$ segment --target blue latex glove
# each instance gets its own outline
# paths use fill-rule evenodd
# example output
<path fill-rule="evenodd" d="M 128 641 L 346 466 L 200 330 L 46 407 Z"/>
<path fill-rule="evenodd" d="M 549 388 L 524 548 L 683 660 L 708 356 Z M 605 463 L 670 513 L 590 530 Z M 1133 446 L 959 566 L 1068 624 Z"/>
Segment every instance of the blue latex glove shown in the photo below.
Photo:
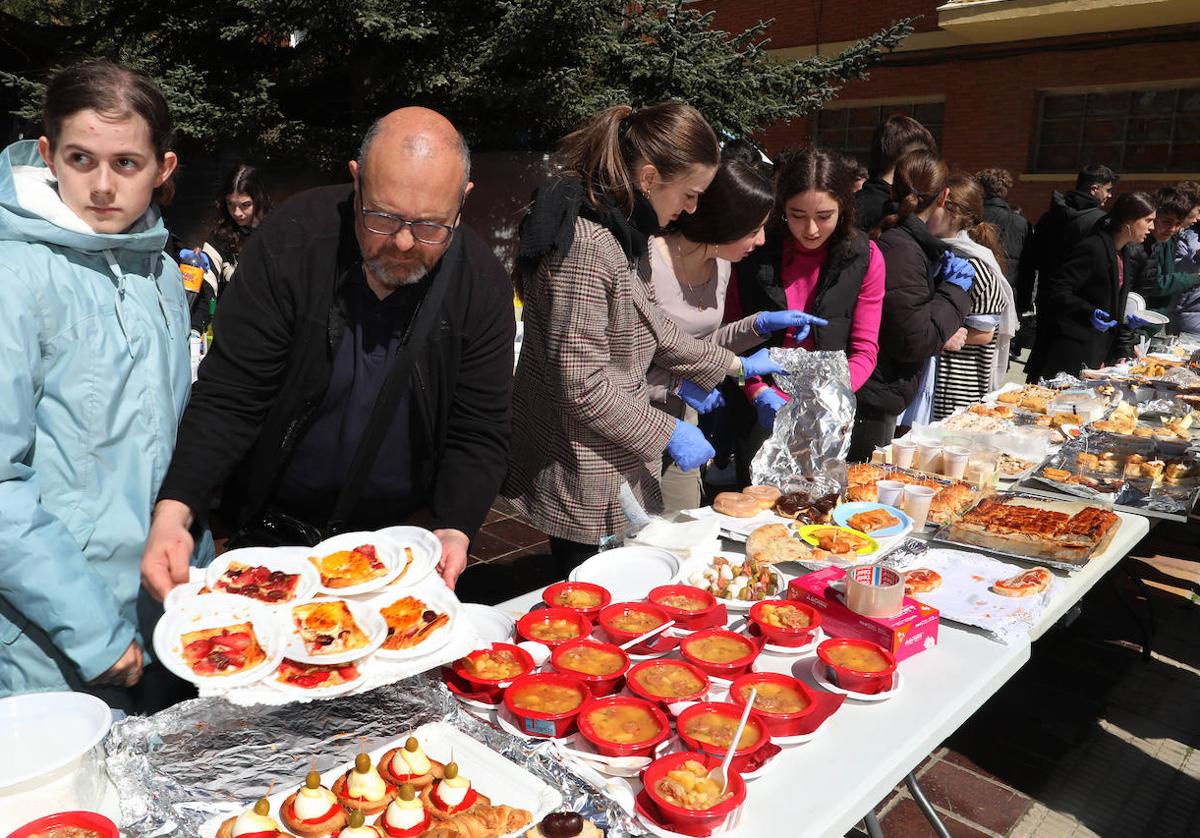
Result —
<path fill-rule="evenodd" d="M 744 375 L 747 378 L 772 374 L 785 374 L 785 370 L 770 358 L 768 348 L 763 348 L 750 355 L 741 357 L 741 362 Z"/>
<path fill-rule="evenodd" d="M 179 254 L 180 261 L 191 256 L 198 256 L 203 263 L 205 270 L 210 271 L 212 270 L 211 262 L 207 254 L 202 251 L 195 251 L 191 249 L 182 249 Z"/>
<path fill-rule="evenodd" d="M 757 415 L 758 424 L 767 431 L 773 430 L 773 425 L 777 412 L 788 402 L 774 388 L 766 387 L 755 396 L 753 400 Z"/>
<path fill-rule="evenodd" d="M 681 399 L 700 414 L 704 414 L 725 404 L 723 397 L 718 389 L 707 391 L 689 380 L 684 380 L 679 387 L 678 394 Z"/>
<path fill-rule="evenodd" d="M 1113 319 L 1109 319 L 1110 317 L 1109 313 L 1102 309 L 1095 309 L 1092 314 L 1091 319 L 1091 324 L 1094 329 L 1099 332 L 1106 332 L 1117 325 L 1117 321 Z"/>
<path fill-rule="evenodd" d="M 678 466 L 684 471 L 689 471 L 697 468 L 713 458 L 716 454 L 715 450 L 698 427 L 677 419 L 674 432 L 667 446 L 667 452 Z"/>
<path fill-rule="evenodd" d="M 1153 328 L 1157 330 L 1160 324 L 1154 323 L 1141 318 L 1134 314 L 1127 315 L 1126 324 L 1129 328 L 1134 330 L 1146 328 Z"/>
<path fill-rule="evenodd" d="M 943 280 L 960 288 L 965 292 L 969 292 L 975 279 L 975 270 L 968 261 L 948 250 L 943 252 L 942 256 L 939 262 L 939 273 Z"/>
<path fill-rule="evenodd" d="M 795 329 L 794 338 L 797 342 L 801 342 L 808 336 L 812 325 L 827 326 L 828 322 L 822 318 L 797 310 L 782 310 L 778 311 L 765 311 L 758 314 L 754 320 L 754 329 L 761 334 L 793 328 Z"/>

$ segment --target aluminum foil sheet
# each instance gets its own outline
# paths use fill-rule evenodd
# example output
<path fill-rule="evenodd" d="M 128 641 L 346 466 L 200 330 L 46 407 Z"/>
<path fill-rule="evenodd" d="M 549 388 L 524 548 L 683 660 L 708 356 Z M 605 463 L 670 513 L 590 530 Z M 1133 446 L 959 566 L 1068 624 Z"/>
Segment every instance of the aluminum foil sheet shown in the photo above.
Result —
<path fill-rule="evenodd" d="M 1088 383 L 1084 380 L 1078 377 L 1065 373 L 1062 373 L 1050 379 L 1042 379 L 1040 383 L 1043 386 L 1058 390 L 1076 390 L 1088 388 Z"/>
<path fill-rule="evenodd" d="M 642 833 L 617 804 L 600 794 L 556 758 L 547 743 L 521 740 L 469 715 L 449 693 L 436 674 L 427 673 L 362 695 L 283 707 L 239 707 L 217 698 L 195 699 L 148 717 L 131 717 L 113 726 L 106 743 L 107 769 L 119 792 L 124 834 L 133 838 L 153 836 L 199 836 L 199 827 L 215 815 L 232 816 L 273 787 L 297 784 L 315 758 L 317 771 L 352 762 L 359 749 L 376 747 L 428 722 L 445 721 L 562 791 L 565 807 L 579 812 L 616 838 Z"/>
<path fill-rule="evenodd" d="M 775 382 L 791 399 L 775 416 L 773 435 L 765 441 L 751 464 L 753 483 L 772 485 L 785 492 L 806 491 L 815 496 L 841 491 L 846 485 L 846 456 L 857 402 L 851 388 L 846 353 L 841 351 L 810 352 L 805 349 L 770 349 L 770 357 L 787 371 L 788 375 L 775 376 Z"/>

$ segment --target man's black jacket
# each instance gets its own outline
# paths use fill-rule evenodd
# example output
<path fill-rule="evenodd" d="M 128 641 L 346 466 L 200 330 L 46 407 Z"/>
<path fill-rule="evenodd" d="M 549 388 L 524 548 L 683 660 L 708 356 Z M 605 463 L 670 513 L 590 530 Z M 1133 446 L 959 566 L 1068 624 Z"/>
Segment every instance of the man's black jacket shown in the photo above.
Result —
<path fill-rule="evenodd" d="M 1019 312 L 1029 311 L 1034 301 L 1035 281 L 1045 282 L 1055 275 L 1072 249 L 1090 233 L 1105 214 L 1098 201 L 1089 194 L 1073 190 L 1067 193 L 1053 192 L 1048 210 L 1036 223 L 1032 237 L 1027 244 L 1027 256 L 1020 264 L 1016 300 Z"/>
<path fill-rule="evenodd" d="M 224 493 L 232 522 L 239 525 L 261 513 L 272 497 L 287 460 L 325 394 L 345 325 L 343 286 L 347 278 L 361 269 L 361 255 L 354 234 L 352 187 L 345 185 L 312 189 L 293 198 L 273 212 L 244 247 L 235 277 L 220 300 L 213 348 L 203 362 L 180 426 L 177 446 L 158 498 L 182 501 L 202 520 L 216 488 L 232 475 Z M 413 437 L 425 443 L 412 453 L 416 480 L 433 527 L 456 528 L 473 537 L 488 511 L 506 472 L 515 327 L 511 284 L 495 256 L 470 229 L 461 225 L 431 276 L 432 283 L 448 283 L 439 318 L 424 346 L 418 347 L 410 385 Z"/>

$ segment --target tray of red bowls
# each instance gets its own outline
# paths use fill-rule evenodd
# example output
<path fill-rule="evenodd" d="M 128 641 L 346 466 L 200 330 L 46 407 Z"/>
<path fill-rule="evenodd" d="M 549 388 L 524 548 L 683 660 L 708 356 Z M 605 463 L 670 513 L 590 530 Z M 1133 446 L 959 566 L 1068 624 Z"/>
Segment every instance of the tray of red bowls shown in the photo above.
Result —
<path fill-rule="evenodd" d="M 578 639 L 558 645 L 551 654 L 550 662 L 555 671 L 575 677 L 587 684 L 593 696 L 600 697 L 613 693 L 630 667 L 629 657 L 624 651 L 612 644 L 590 639 Z"/>
<path fill-rule="evenodd" d="M 577 611 L 593 621 L 601 610 L 612 602 L 611 592 L 599 585 L 587 582 L 564 581 L 552 584 L 543 591 L 542 597 L 547 606 L 554 608 L 567 608 Z"/>
<path fill-rule="evenodd" d="M 710 689 L 710 681 L 707 675 L 697 667 L 685 661 L 670 659 L 657 659 L 638 662 L 626 673 L 626 689 L 637 696 L 665 708 L 677 702 L 693 702 L 705 700 Z"/>
<path fill-rule="evenodd" d="M 562 738 L 575 731 L 579 711 L 591 697 L 587 686 L 577 678 L 559 673 L 539 673 L 524 676 L 513 682 L 505 692 L 503 700 L 504 706 L 520 730 L 529 736 L 545 738 Z"/>
<path fill-rule="evenodd" d="M 578 719 L 579 732 L 600 754 L 613 757 L 652 757 L 654 749 L 669 737 L 671 730 L 668 718 L 655 704 L 638 698 L 626 696 L 610 696 L 591 701 L 581 709 Z"/>
<path fill-rule="evenodd" d="M 484 702 L 494 704 L 499 703 L 505 690 L 513 680 L 531 673 L 535 667 L 534 661 L 528 652 L 513 644 L 493 643 L 489 648 L 476 650 L 453 662 L 449 668 L 443 668 L 443 675 L 449 684 L 452 680 L 461 693 Z"/>
<path fill-rule="evenodd" d="M 676 627 L 686 630 L 693 625 L 703 624 L 720 606 L 710 592 L 690 585 L 673 584 L 656 587 L 650 591 L 647 598 L 653 604 L 659 607 L 672 619 L 676 622 Z"/>
<path fill-rule="evenodd" d="M 679 737 L 690 750 L 697 751 L 723 758 L 740 721 L 743 706 L 728 702 L 703 702 L 687 707 L 676 719 L 676 730 Z M 757 752 L 771 744 L 771 736 L 765 722 L 756 712 L 751 711 L 731 765 L 734 771 L 743 772 L 758 764 Z"/>
<path fill-rule="evenodd" d="M 720 789 L 711 787 L 706 777 L 708 771 L 721 764 L 721 758 L 698 752 L 687 752 L 667 755 L 652 762 L 642 774 L 645 797 L 655 811 L 647 812 L 658 825 L 671 831 L 692 835 L 703 835 L 719 829 L 734 812 L 746 801 L 746 787 L 744 779 L 735 771 L 729 772 L 726 796 L 718 798 Z M 682 770 L 698 775 L 690 798 L 685 800 L 676 797 L 678 786 L 674 783 L 666 783 L 668 772 Z M 689 763 L 697 767 L 692 769 Z"/>
<path fill-rule="evenodd" d="M 761 717 L 772 737 L 786 737 L 806 735 L 813 732 L 824 717 L 815 713 L 819 706 L 810 688 L 801 681 L 791 676 L 770 672 L 744 674 L 732 683 L 729 694 L 730 700 L 740 708 L 744 707 L 751 688 L 757 688 L 754 712 Z"/>
<path fill-rule="evenodd" d="M 621 602 L 611 604 L 601 610 L 598 616 L 598 622 L 610 641 L 617 645 L 622 645 L 671 620 L 664 610 L 653 604 L 642 602 Z M 627 650 L 632 654 L 649 654 L 658 650 L 662 640 L 661 635 L 657 635 Z"/>
<path fill-rule="evenodd" d="M 578 611 L 568 608 L 549 607 L 536 609 L 525 614 L 516 623 L 517 634 L 524 640 L 541 643 L 552 648 L 568 641 L 589 636 L 592 630 L 592 623 L 588 618 Z"/>
<path fill-rule="evenodd" d="M 96 838 L 119 838 L 119 830 L 109 818 L 94 812 L 86 811 L 68 811 L 41 817 L 24 825 L 9 834 L 7 838 L 31 838 L 38 835 L 59 834 L 69 834 L 90 835 Z M 88 830 L 91 832 L 68 832 L 72 828 L 79 830 Z"/>
<path fill-rule="evenodd" d="M 835 686 L 848 691 L 872 695 L 886 692 L 891 689 L 897 664 L 892 654 L 879 645 L 869 641 L 851 638 L 832 638 L 821 643 L 817 648 L 817 656 L 828 680 Z"/>
<path fill-rule="evenodd" d="M 789 647 L 801 647 L 813 641 L 815 633 L 821 623 L 820 613 L 807 604 L 788 600 L 763 600 L 754 604 L 749 611 L 749 618 L 768 643 Z"/>
<path fill-rule="evenodd" d="M 732 680 L 747 672 L 761 650 L 760 644 L 745 636 L 725 629 L 714 628 L 697 632 L 680 640 L 680 652 L 685 660 L 695 665 L 711 677 Z"/>

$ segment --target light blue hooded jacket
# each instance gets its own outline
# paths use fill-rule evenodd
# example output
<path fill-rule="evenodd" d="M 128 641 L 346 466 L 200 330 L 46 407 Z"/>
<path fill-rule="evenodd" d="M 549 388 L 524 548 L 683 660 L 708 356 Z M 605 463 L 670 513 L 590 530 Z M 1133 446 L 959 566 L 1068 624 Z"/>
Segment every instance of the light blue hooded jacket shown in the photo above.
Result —
<path fill-rule="evenodd" d="M 33 141 L 22 141 L 0 152 L 0 695 L 78 687 L 112 667 L 135 637 L 149 651 L 136 626 L 140 559 L 156 494 L 172 456 L 179 419 L 190 392 L 189 321 L 179 269 L 163 252 L 168 233 L 154 207 L 126 234 L 97 234 L 63 204 Z"/>

